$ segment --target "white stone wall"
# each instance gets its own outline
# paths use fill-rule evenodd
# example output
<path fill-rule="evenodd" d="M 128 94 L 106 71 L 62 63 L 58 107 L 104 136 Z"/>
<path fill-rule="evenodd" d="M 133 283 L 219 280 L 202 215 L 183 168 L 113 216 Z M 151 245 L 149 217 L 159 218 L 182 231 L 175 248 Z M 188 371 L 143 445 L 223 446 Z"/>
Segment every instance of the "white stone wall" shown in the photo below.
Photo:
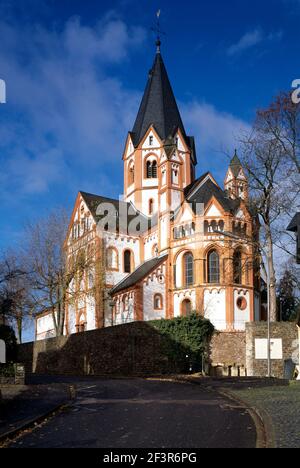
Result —
<path fill-rule="evenodd" d="M 234 328 L 237 330 L 245 330 L 245 324 L 250 321 L 250 302 L 249 291 L 237 289 L 235 289 L 234 292 Z M 237 301 L 239 297 L 244 297 L 247 302 L 247 307 L 243 310 L 239 309 L 237 305 Z"/>
<path fill-rule="evenodd" d="M 166 310 L 165 307 L 166 303 L 165 290 L 165 277 L 166 269 L 165 264 L 162 267 L 157 269 L 152 275 L 147 278 L 143 285 L 143 317 L 145 321 L 158 319 L 165 318 L 166 314 Z M 155 294 L 161 294 L 163 299 L 163 309 L 159 310 L 154 310 L 154 298 Z"/>
<path fill-rule="evenodd" d="M 139 239 L 126 236 L 120 236 L 112 234 L 106 233 L 105 238 L 105 248 L 114 247 L 118 252 L 118 271 L 106 271 L 106 283 L 110 285 L 115 285 L 127 276 L 127 274 L 123 272 L 123 254 L 124 250 L 129 249 L 133 250 L 134 258 L 134 263 L 135 269 L 141 263 L 140 258 L 140 244 L 141 240 Z"/>
<path fill-rule="evenodd" d="M 210 320 L 217 330 L 226 330 L 226 308 L 225 289 L 217 288 L 207 289 L 204 292 L 204 317 Z"/>
<path fill-rule="evenodd" d="M 75 306 L 73 305 L 69 305 L 68 310 L 68 330 L 69 334 L 77 333 L 76 332 L 76 317 Z"/>
<path fill-rule="evenodd" d="M 156 213 L 158 209 L 158 190 L 156 189 L 149 189 L 147 190 L 143 190 L 142 193 L 142 205 L 141 212 L 147 216 L 149 216 L 149 200 L 152 199 L 154 200 L 153 213 Z M 149 181 L 153 181 L 151 185 L 156 185 L 157 181 L 157 179 L 146 179 Z"/>
<path fill-rule="evenodd" d="M 174 293 L 173 302 L 174 300 L 174 317 L 178 317 L 181 316 L 181 304 L 185 299 L 189 299 L 191 302 L 192 306 L 192 310 L 196 309 L 196 293 L 194 289 L 189 289 L 185 290 L 182 290 L 179 292 Z"/>
<path fill-rule="evenodd" d="M 144 257 L 145 261 L 150 259 L 153 258 L 153 248 L 155 244 L 158 244 L 158 236 L 156 231 L 154 234 L 146 238 L 144 242 Z"/>
<path fill-rule="evenodd" d="M 96 322 L 95 305 L 95 301 L 94 297 L 90 296 L 88 296 L 86 300 L 86 318 L 87 322 L 86 329 L 88 330 L 92 330 L 96 328 Z"/>

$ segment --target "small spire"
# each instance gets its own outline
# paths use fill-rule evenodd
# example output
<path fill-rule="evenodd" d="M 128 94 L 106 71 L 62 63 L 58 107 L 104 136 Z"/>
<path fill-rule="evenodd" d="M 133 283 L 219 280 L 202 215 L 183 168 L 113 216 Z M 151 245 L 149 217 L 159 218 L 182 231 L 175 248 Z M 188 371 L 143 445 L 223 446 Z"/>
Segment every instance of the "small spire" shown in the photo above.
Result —
<path fill-rule="evenodd" d="M 164 33 L 161 29 L 160 26 L 160 20 L 161 10 L 159 9 L 156 14 L 157 20 L 157 22 L 156 27 L 151 28 L 152 31 L 156 32 L 157 36 L 156 41 L 156 50 L 157 54 L 160 54 L 161 39 L 161 35 L 165 34 Z"/>

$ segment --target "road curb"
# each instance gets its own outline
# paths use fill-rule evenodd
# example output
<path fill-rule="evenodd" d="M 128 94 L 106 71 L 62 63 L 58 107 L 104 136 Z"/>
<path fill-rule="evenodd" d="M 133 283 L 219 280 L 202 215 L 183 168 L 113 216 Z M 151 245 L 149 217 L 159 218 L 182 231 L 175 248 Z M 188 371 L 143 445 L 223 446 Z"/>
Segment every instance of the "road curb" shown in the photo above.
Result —
<path fill-rule="evenodd" d="M 251 405 L 247 402 L 241 398 L 237 397 L 234 393 L 227 389 L 221 387 L 213 389 L 220 394 L 234 401 L 247 409 L 255 425 L 257 437 L 256 448 L 277 448 L 275 436 L 272 421 L 269 415 L 265 411 L 261 409 Z M 158 380 L 165 380 L 174 382 L 179 383 L 188 383 L 196 385 L 201 385 L 207 389 L 211 389 L 210 385 L 204 381 L 200 382 L 194 380 L 190 378 L 186 379 L 182 377 L 174 378 L 175 377 L 166 379 L 162 378 Z"/>
<path fill-rule="evenodd" d="M 48 418 L 54 416 L 58 412 L 67 407 L 68 405 L 67 400 L 65 402 L 58 404 L 50 409 L 29 420 L 21 424 L 17 427 L 0 435 L 0 444 L 0 448 L 4 448 L 1 445 L 5 445 L 20 435 L 24 431 L 33 428 L 42 423 Z"/>
<path fill-rule="evenodd" d="M 255 406 L 250 405 L 248 402 L 241 398 L 236 396 L 234 393 L 227 389 L 219 388 L 219 393 L 225 396 L 238 403 L 244 407 L 246 407 L 249 413 L 255 424 L 257 435 L 256 448 L 277 448 L 275 438 L 272 422 L 270 416 L 266 412 Z"/>

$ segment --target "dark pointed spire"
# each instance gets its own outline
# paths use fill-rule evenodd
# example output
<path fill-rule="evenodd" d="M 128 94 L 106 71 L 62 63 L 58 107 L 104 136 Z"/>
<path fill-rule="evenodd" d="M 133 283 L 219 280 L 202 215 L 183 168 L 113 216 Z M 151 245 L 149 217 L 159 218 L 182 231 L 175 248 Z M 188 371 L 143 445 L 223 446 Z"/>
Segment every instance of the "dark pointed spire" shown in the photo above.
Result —
<path fill-rule="evenodd" d="M 175 132 L 179 127 L 185 138 L 186 136 L 183 124 L 164 63 L 160 51 L 160 40 L 157 40 L 157 51 L 152 69 L 150 71 L 148 80 L 137 116 L 132 132 L 133 141 L 135 146 L 138 145 L 151 125 L 153 125 L 155 129 L 158 133 L 161 139 L 166 139 L 169 135 L 173 136 Z"/>
<path fill-rule="evenodd" d="M 237 150 L 235 148 L 235 152 L 233 158 L 232 158 L 229 166 L 233 173 L 234 177 L 237 177 L 240 171 L 241 168 L 242 170 L 242 164 L 237 154 Z"/>

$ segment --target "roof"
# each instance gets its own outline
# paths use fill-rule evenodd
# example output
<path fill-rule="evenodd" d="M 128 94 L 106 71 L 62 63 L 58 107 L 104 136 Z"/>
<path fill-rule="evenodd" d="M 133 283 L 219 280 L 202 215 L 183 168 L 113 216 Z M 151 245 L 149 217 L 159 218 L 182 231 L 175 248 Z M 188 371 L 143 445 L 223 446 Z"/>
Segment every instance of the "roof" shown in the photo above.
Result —
<path fill-rule="evenodd" d="M 229 166 L 235 178 L 236 177 L 239 175 L 240 170 L 242 167 L 241 161 L 237 155 L 237 151 L 235 149 L 235 153 L 233 157 L 234 158 L 232 158 Z"/>
<path fill-rule="evenodd" d="M 212 196 L 214 196 L 226 212 L 232 212 L 238 207 L 240 203 L 239 199 L 234 200 L 229 198 L 225 192 L 208 177 L 203 184 L 199 183 L 205 179 L 209 173 L 206 173 L 198 179 L 192 184 L 185 189 L 185 199 L 192 204 L 194 211 L 196 207 L 196 203 L 203 203 L 205 207 L 209 202 Z M 198 189 L 195 188 L 199 185 Z"/>
<path fill-rule="evenodd" d="M 297 232 L 299 229 L 300 231 L 300 212 L 298 212 L 293 218 L 289 224 L 287 228 L 288 231 Z"/>
<path fill-rule="evenodd" d="M 130 274 L 126 278 L 121 281 L 114 287 L 110 290 L 109 295 L 113 295 L 122 290 L 127 289 L 133 286 L 140 281 L 161 264 L 168 256 L 168 254 L 165 254 L 158 257 L 155 257 L 143 263 L 139 266 Z"/>
<path fill-rule="evenodd" d="M 121 231 L 128 231 L 128 227 L 131 221 L 135 219 L 139 214 L 142 224 L 139 232 L 144 232 L 157 224 L 157 216 L 153 216 L 152 218 L 147 217 L 140 212 L 130 203 L 102 196 L 80 191 L 80 192 L 92 215 L 97 223 L 103 218 L 108 215 L 107 210 L 104 209 L 104 213 L 100 215 L 96 213 L 100 204 L 111 204 L 114 206 L 114 210 L 113 215 L 116 220 L 116 227 L 118 231 L 121 227 Z M 120 226 L 120 214 L 126 214 L 124 226 Z M 114 219 L 112 222 L 114 226 Z"/>
<path fill-rule="evenodd" d="M 169 135 L 174 136 L 175 132 L 180 129 L 185 139 L 187 145 L 194 151 L 194 144 L 192 136 L 187 138 L 184 127 L 176 101 L 168 76 L 162 57 L 160 52 L 156 52 L 154 63 L 150 71 L 147 83 L 140 106 L 132 131 L 130 134 L 135 148 L 139 144 L 151 125 L 153 126 L 162 140 L 165 140 Z"/>

